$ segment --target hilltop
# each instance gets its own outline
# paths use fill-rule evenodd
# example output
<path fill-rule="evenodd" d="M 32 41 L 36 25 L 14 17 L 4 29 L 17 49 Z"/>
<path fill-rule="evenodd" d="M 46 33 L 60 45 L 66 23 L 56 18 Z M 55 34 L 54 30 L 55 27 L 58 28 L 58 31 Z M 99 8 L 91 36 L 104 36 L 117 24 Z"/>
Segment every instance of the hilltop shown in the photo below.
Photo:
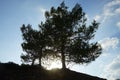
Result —
<path fill-rule="evenodd" d="M 18 64 L 12 63 L 0 63 L 0 80 L 107 80 L 102 78 L 101 78 L 85 74 L 76 72 L 68 69 L 62 70 L 64 69 L 57 69 L 47 70 L 43 68 L 38 67 L 40 66 L 35 66 L 23 65 L 19 66 Z"/>

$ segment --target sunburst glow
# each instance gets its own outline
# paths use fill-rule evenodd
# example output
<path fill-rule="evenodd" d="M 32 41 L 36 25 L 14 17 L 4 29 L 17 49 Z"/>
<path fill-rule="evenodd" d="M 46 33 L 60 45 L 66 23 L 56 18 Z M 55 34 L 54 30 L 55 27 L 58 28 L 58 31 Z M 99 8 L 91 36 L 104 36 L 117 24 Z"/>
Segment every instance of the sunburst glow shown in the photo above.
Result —
<path fill-rule="evenodd" d="M 56 68 L 62 68 L 61 63 L 58 61 L 52 61 L 50 66 L 46 68 L 49 70 Z"/>

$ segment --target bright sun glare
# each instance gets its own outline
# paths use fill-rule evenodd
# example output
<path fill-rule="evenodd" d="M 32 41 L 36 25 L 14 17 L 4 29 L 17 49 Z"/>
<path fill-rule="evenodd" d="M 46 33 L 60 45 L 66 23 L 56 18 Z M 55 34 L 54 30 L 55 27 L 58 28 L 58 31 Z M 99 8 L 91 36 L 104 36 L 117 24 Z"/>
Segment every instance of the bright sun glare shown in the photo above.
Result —
<path fill-rule="evenodd" d="M 51 64 L 47 69 L 50 70 L 56 68 L 62 68 L 60 63 L 57 61 L 52 61 Z"/>

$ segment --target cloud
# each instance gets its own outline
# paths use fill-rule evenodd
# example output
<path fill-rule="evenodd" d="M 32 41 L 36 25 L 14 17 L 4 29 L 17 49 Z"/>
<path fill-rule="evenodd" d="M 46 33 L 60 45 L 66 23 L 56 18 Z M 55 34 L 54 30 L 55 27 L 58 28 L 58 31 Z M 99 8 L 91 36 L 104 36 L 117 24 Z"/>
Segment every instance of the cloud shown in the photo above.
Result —
<path fill-rule="evenodd" d="M 119 78 L 120 80 L 120 55 L 117 56 L 117 57 L 113 59 L 111 63 L 109 63 L 106 67 L 105 65 L 104 73 L 105 71 L 105 76 L 109 78 L 109 80 L 114 80 Z"/>
<path fill-rule="evenodd" d="M 43 17 L 46 10 L 45 8 L 40 7 L 39 10 L 39 11 L 42 13 Z"/>
<path fill-rule="evenodd" d="M 94 18 L 94 20 L 98 21 L 102 18 L 101 17 L 100 15 L 96 15 Z"/>
<path fill-rule="evenodd" d="M 103 49 L 103 50 L 107 50 L 111 48 L 114 48 L 112 49 L 116 48 L 119 42 L 119 39 L 115 37 L 113 38 L 104 38 L 104 39 L 99 41 L 99 42 L 101 45 Z"/>
<path fill-rule="evenodd" d="M 90 18 L 89 17 L 86 13 L 85 17 L 86 17 L 89 22 Z"/>
<path fill-rule="evenodd" d="M 38 14 L 39 19 L 42 19 L 40 20 L 44 22 L 45 20 L 45 11 L 47 11 L 47 9 L 41 6 L 37 6 L 36 9 L 36 10 L 39 15 Z"/>
<path fill-rule="evenodd" d="M 120 12 L 120 8 L 117 8 L 115 11 L 116 14 L 119 14 Z"/>
<path fill-rule="evenodd" d="M 120 14 L 120 5 L 119 7 L 120 3 L 120 0 L 113 0 L 109 2 L 104 5 L 102 13 L 100 15 L 96 15 L 96 19 L 98 19 L 102 21 L 103 22 L 104 22 L 109 18 L 116 15 L 120 15 L 119 12 Z M 99 19 L 100 18 L 102 19 Z"/>
<path fill-rule="evenodd" d="M 119 28 L 120 28 L 120 22 L 117 22 L 116 26 Z"/>
<path fill-rule="evenodd" d="M 120 0 L 112 0 L 112 1 L 107 3 L 105 6 L 106 7 L 111 7 L 117 5 L 119 5 L 120 4 Z"/>
<path fill-rule="evenodd" d="M 111 16 L 116 15 L 116 11 L 118 11 L 118 10 L 120 7 L 119 8 L 120 2 L 120 0 L 111 0 L 113 1 L 109 2 L 105 5 L 104 4 L 103 14 L 106 16 Z"/>

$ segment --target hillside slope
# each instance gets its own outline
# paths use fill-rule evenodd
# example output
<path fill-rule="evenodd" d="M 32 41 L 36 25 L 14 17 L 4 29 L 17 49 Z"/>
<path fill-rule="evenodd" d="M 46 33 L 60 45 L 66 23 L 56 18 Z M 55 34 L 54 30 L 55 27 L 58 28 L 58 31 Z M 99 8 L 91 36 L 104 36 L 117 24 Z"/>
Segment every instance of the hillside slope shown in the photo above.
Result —
<path fill-rule="evenodd" d="M 80 73 L 66 69 L 67 70 L 58 69 L 48 70 L 42 69 L 44 68 L 40 69 L 38 66 L 34 66 L 24 65 L 20 66 L 14 63 L 0 63 L 0 80 L 105 80 L 107 79 L 103 79 L 98 77 L 91 76 L 86 74 Z"/>

